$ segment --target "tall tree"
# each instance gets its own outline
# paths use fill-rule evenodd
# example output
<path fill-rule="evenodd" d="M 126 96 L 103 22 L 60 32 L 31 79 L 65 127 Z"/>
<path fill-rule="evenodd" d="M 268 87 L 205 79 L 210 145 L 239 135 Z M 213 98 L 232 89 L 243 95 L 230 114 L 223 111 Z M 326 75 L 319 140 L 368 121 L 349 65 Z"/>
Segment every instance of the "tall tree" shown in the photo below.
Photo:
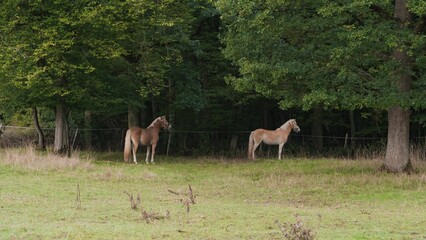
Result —
<path fill-rule="evenodd" d="M 40 106 L 48 106 L 56 109 L 55 141 L 54 150 L 60 153 L 69 150 L 67 115 L 74 106 L 83 104 L 89 93 L 88 88 L 92 89 L 102 81 L 94 77 L 92 73 L 96 71 L 93 62 L 102 59 L 118 57 L 122 52 L 122 48 L 116 43 L 115 39 L 120 39 L 121 24 L 115 17 L 116 6 L 109 2 L 97 3 L 85 0 L 73 1 L 3 1 L 0 16 L 2 41 L 0 47 L 3 53 L 1 59 L 6 81 L 18 91 L 28 91 L 28 97 Z"/>
<path fill-rule="evenodd" d="M 178 66 L 182 61 L 182 56 L 181 51 L 191 44 L 189 38 L 191 24 L 193 19 L 192 14 L 192 8 L 193 1 L 188 0 L 182 1 L 127 1 L 128 11 L 127 15 L 128 31 L 125 39 L 122 43 L 126 51 L 125 58 L 128 62 L 130 67 L 127 73 L 129 77 L 128 81 L 129 88 L 127 100 L 129 111 L 128 118 L 129 122 L 129 126 L 138 124 L 139 115 L 139 111 L 150 99 L 154 104 L 157 100 L 153 97 L 159 95 L 165 88 L 168 84 L 168 79 L 172 66 Z"/>
<path fill-rule="evenodd" d="M 408 165 L 409 153 L 408 149 L 409 117 L 409 109 L 425 109 L 424 92 L 425 79 L 423 65 L 425 58 L 424 20 L 426 12 L 426 6 L 418 1 L 377 1 L 314 1 L 294 2 L 285 0 L 269 2 L 238 0 L 236 1 L 218 1 L 217 5 L 220 10 L 227 29 L 222 39 L 226 45 L 223 53 L 240 68 L 240 76 L 230 76 L 231 83 L 238 89 L 249 91 L 253 90 L 266 96 L 280 100 L 280 106 L 284 108 L 298 106 L 308 110 L 320 103 L 326 108 L 346 109 L 350 110 L 368 108 L 372 108 L 383 111 L 389 109 L 388 146 L 384 166 L 391 171 L 403 171 Z"/>
<path fill-rule="evenodd" d="M 351 91 L 353 95 L 361 97 L 361 101 L 357 101 L 360 107 L 371 107 L 378 110 L 388 111 L 388 133 L 386 153 L 383 168 L 392 172 L 411 171 L 409 144 L 410 120 L 410 113 L 412 109 L 425 109 L 424 92 L 422 88 L 426 83 L 422 63 L 425 57 L 425 42 L 424 37 L 425 29 L 424 22 L 426 6 L 418 1 L 411 1 L 397 0 L 395 1 L 355 1 L 349 5 L 342 2 L 331 2 L 321 9 L 321 16 L 327 18 L 337 16 L 343 20 L 339 32 L 339 36 L 343 44 L 335 47 L 331 53 L 332 57 L 331 65 L 337 70 L 337 82 L 341 85 L 330 88 L 335 92 L 339 89 L 345 88 Z"/>

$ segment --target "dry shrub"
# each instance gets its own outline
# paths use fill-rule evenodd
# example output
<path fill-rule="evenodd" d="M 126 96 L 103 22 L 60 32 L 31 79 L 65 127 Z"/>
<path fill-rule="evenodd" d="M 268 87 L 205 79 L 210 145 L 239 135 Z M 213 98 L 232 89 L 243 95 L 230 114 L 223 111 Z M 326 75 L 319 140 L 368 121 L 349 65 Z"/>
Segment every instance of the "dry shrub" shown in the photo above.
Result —
<path fill-rule="evenodd" d="M 35 130 L 33 129 L 28 129 L 10 128 L 6 128 L 1 136 L 0 141 L 0 147 L 2 148 L 17 147 L 21 146 L 30 145 L 34 143 L 34 139 L 37 139 L 37 134 Z"/>
<path fill-rule="evenodd" d="M 78 168 L 83 169 L 91 169 L 93 166 L 89 158 L 84 160 L 80 159 L 79 154 L 75 153 L 70 157 L 62 156 L 54 154 L 51 152 L 43 153 L 38 153 L 31 145 L 23 149 L 6 149 L 2 157 L 0 157 L 0 161 L 4 164 L 11 165 L 17 167 L 38 171 L 47 170 L 74 169 Z"/>
<path fill-rule="evenodd" d="M 297 218 L 295 223 L 288 223 L 280 224 L 278 220 L 275 221 L 276 226 L 277 225 L 281 232 L 284 239 L 293 240 L 310 240 L 314 239 L 314 237 L 311 229 L 306 228 L 301 220 L 297 217 L 295 218 Z"/>

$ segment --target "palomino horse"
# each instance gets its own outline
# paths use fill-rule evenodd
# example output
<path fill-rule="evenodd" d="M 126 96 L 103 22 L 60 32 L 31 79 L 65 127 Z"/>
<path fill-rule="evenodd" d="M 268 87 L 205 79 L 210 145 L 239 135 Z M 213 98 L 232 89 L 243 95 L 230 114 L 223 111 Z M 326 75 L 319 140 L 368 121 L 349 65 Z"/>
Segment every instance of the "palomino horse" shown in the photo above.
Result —
<path fill-rule="evenodd" d="M 124 158 L 125 162 L 129 162 L 130 149 L 133 142 L 133 149 L 132 147 L 133 156 L 133 160 L 135 164 L 137 164 L 136 157 L 137 150 L 139 145 L 147 146 L 147 151 L 145 160 L 148 165 L 149 161 L 148 160 L 150 152 L 150 148 L 152 148 L 151 159 L 151 163 L 155 163 L 154 162 L 155 149 L 159 138 L 159 134 L 160 128 L 170 130 L 171 126 L 167 121 L 165 116 L 162 116 L 155 119 L 146 129 L 135 127 L 128 129 L 126 133 L 125 141 L 124 154 Z"/>
<path fill-rule="evenodd" d="M 251 132 L 249 139 L 248 152 L 248 159 L 255 159 L 255 151 L 259 144 L 263 142 L 270 145 L 279 145 L 278 152 L 278 159 L 281 159 L 282 148 L 287 141 L 287 139 L 292 129 L 293 130 L 300 133 L 300 129 L 297 124 L 295 119 L 290 119 L 279 128 L 273 131 L 274 130 L 257 129 Z"/>

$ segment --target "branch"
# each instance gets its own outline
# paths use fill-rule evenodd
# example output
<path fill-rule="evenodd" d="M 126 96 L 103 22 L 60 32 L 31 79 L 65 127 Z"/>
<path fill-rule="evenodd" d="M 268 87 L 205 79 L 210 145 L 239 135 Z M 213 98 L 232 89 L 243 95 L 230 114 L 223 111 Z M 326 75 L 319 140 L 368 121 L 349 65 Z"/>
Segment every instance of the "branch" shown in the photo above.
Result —
<path fill-rule="evenodd" d="M 369 8 L 376 13 L 381 17 L 388 20 L 392 20 L 395 21 L 400 22 L 400 19 L 397 18 L 385 11 L 384 9 L 377 5 L 374 4 L 369 7 Z"/>
<path fill-rule="evenodd" d="M 172 190 L 167 190 L 171 193 L 177 195 L 182 195 L 182 194 Z"/>
<path fill-rule="evenodd" d="M 129 196 L 129 198 L 131 205 L 131 209 L 136 210 L 138 209 L 138 204 L 139 206 L 141 202 L 140 198 L 140 194 L 138 194 L 136 201 L 134 200 L 133 195 L 134 194 L 130 194 L 126 191 L 123 192 Z"/>
<path fill-rule="evenodd" d="M 356 67 L 355 68 L 361 76 L 365 76 L 364 77 L 369 80 L 373 80 L 375 79 L 371 74 L 364 70 L 360 68 Z"/>
<path fill-rule="evenodd" d="M 192 204 L 195 204 L 195 197 L 193 193 L 193 191 L 191 187 L 191 185 L 189 185 L 189 194 L 188 192 L 189 196 L 190 199 Z"/>

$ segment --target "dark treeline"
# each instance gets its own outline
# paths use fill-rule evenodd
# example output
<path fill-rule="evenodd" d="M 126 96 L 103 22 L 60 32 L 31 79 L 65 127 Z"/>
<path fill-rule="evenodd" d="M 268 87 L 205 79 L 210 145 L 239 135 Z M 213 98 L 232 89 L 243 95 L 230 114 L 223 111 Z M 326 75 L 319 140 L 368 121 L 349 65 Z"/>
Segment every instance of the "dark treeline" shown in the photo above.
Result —
<path fill-rule="evenodd" d="M 219 152 L 225 155 L 244 154 L 249 131 L 258 128 L 275 129 L 291 118 L 296 118 L 302 133 L 291 135 L 291 140 L 285 147 L 290 152 L 302 151 L 307 154 L 327 154 L 331 152 L 353 156 L 355 149 L 374 145 L 386 149 L 385 167 L 393 171 L 402 171 L 409 163 L 409 156 L 405 153 L 410 143 L 424 146 L 426 133 L 426 82 L 424 77 L 426 56 L 425 27 L 426 8 L 421 4 L 399 0 L 394 2 L 336 1 L 294 3 L 286 1 L 273 2 L 188 0 L 180 1 L 43 1 L 7 0 L 1 2 L 0 19 L 0 64 L 0 119 L 5 125 L 20 126 L 40 126 L 38 133 L 58 152 L 65 152 L 72 145 L 83 148 L 119 150 L 122 146 L 123 131 L 130 126 L 147 127 L 156 116 L 166 115 L 173 128 L 172 135 L 164 134 L 159 152 L 165 152 L 170 138 L 170 154 L 207 154 Z M 80 129 L 75 142 L 73 138 L 76 129 Z M 45 143 L 39 140 L 39 147 L 45 147 Z"/>

